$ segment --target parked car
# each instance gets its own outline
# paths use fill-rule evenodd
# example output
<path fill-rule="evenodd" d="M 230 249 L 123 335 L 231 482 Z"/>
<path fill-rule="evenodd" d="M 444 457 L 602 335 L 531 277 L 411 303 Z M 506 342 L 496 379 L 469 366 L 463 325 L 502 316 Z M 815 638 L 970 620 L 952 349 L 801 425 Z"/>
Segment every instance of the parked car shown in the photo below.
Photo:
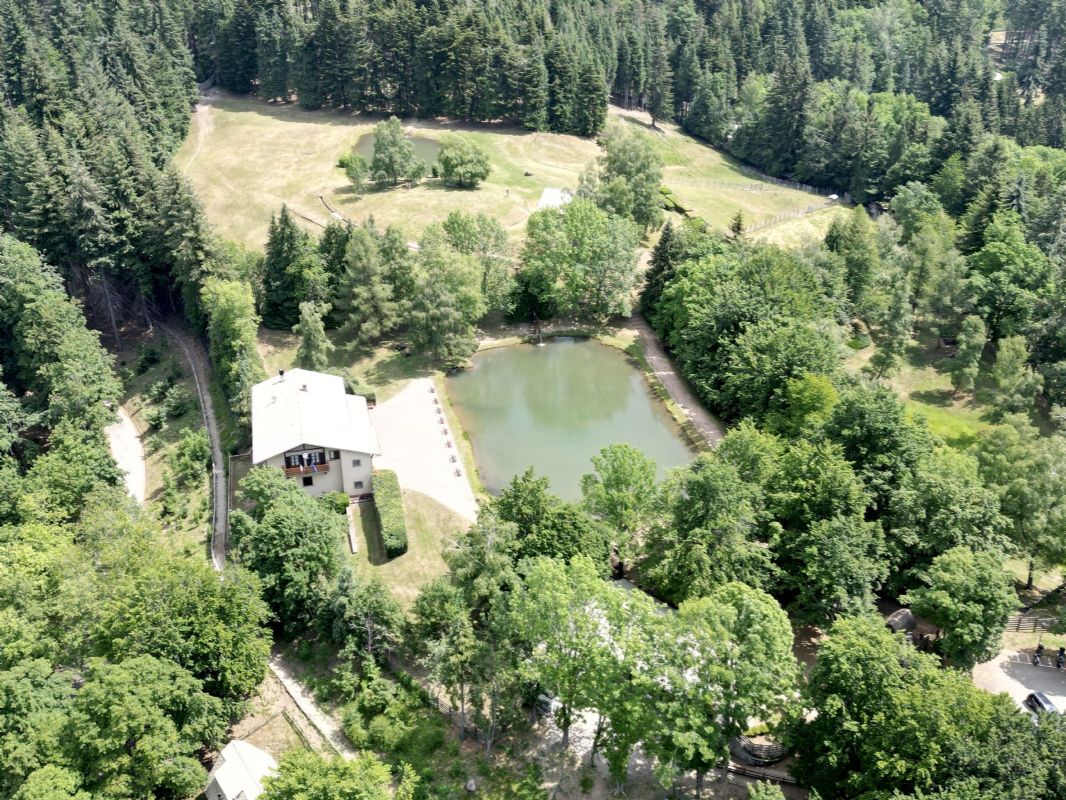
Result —
<path fill-rule="evenodd" d="M 1031 710 L 1038 713 L 1056 713 L 1057 709 L 1048 697 L 1042 692 L 1033 692 L 1028 695 L 1023 703 Z"/>

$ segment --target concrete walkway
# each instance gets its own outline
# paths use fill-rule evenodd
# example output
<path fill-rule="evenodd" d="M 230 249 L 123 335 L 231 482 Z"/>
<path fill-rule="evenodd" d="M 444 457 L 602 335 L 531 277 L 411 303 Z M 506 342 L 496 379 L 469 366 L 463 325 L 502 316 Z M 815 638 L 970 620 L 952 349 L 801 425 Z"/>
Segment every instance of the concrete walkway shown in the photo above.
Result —
<path fill-rule="evenodd" d="M 704 407 L 689 385 L 677 371 L 674 362 L 666 353 L 658 337 L 644 318 L 639 312 L 635 312 L 629 320 L 629 324 L 639 333 L 644 347 L 644 355 L 654 374 L 666 389 L 670 396 L 679 406 L 710 446 L 714 446 L 724 437 L 724 425 Z"/>
<path fill-rule="evenodd" d="M 447 402 L 436 394 L 433 379 L 420 378 L 412 380 L 396 395 L 374 408 L 370 414 L 383 454 L 375 459 L 375 468 L 395 470 L 402 488 L 422 493 L 471 521 L 476 519 L 478 507 L 450 426 L 439 403 Z"/>
<path fill-rule="evenodd" d="M 299 708 L 341 756 L 347 759 L 354 758 L 356 754 L 339 725 L 333 718 L 320 709 L 307 689 L 291 673 L 281 656 L 275 653 L 269 661 L 269 667 Z"/>
<path fill-rule="evenodd" d="M 105 429 L 109 444 L 109 448 L 119 468 L 124 474 L 124 480 L 129 494 L 140 504 L 144 503 L 146 490 L 146 478 L 145 455 L 139 432 L 129 414 L 121 406 L 117 409 L 118 421 Z"/>

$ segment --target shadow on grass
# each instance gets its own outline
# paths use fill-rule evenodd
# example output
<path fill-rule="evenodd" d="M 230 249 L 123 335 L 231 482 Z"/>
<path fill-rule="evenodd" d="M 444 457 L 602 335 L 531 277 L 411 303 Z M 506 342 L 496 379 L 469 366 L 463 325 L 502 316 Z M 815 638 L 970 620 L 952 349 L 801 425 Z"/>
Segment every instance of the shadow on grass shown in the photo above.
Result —
<path fill-rule="evenodd" d="M 379 386 L 401 380 L 431 376 L 434 372 L 434 368 L 431 362 L 426 356 L 418 354 L 406 355 L 400 351 L 395 353 L 375 363 L 365 374 L 366 379 L 375 386 Z"/>
<path fill-rule="evenodd" d="M 951 389 L 933 389 L 916 391 L 911 393 L 911 398 L 919 402 L 934 406 L 945 407 L 951 406 L 954 400 L 954 395 Z"/>
<path fill-rule="evenodd" d="M 377 521 L 375 507 L 373 502 L 363 502 L 358 505 L 359 517 L 359 523 L 362 530 L 364 542 L 367 549 L 367 557 L 371 565 L 378 566 L 388 562 Z"/>

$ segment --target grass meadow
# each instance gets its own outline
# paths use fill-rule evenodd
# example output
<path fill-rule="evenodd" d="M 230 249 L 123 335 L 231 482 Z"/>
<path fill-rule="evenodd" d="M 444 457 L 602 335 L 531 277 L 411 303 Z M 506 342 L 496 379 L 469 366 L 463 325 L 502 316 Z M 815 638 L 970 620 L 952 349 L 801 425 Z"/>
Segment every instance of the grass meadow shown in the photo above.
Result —
<path fill-rule="evenodd" d="M 331 213 L 325 204 L 355 221 L 372 216 L 379 225 L 398 224 L 412 240 L 427 226 L 457 209 L 494 215 L 517 240 L 545 188 L 574 188 L 582 171 L 601 151 L 594 140 L 500 125 L 470 125 L 439 120 L 405 120 L 405 125 L 419 136 L 435 140 L 451 131 L 470 138 L 487 152 L 493 169 L 488 179 L 475 190 L 450 189 L 431 179 L 411 188 L 399 187 L 356 193 L 336 161 L 379 121 L 381 117 L 305 110 L 293 105 L 276 105 L 249 98 L 215 95 L 199 106 L 175 162 L 191 182 L 206 209 L 209 220 L 223 236 L 256 248 L 264 244 L 271 215 L 285 203 L 314 231 L 330 221 Z M 810 205 L 817 196 L 760 182 L 741 170 L 739 163 L 663 122 L 653 131 L 645 114 L 612 110 L 612 117 L 624 124 L 639 125 L 648 132 L 665 160 L 664 182 L 692 213 L 723 229 L 739 209 L 751 221 Z"/>

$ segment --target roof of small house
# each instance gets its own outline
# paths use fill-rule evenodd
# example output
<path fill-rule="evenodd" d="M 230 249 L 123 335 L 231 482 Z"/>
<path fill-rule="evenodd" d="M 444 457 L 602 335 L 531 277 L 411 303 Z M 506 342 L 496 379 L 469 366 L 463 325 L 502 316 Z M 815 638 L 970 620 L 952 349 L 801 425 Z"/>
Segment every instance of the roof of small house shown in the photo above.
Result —
<path fill-rule="evenodd" d="M 212 771 L 210 781 L 214 783 L 228 800 L 256 800 L 263 790 L 262 780 L 276 771 L 278 765 L 272 756 L 247 742 L 235 740 L 228 743 L 221 752 L 219 760 Z"/>
<path fill-rule="evenodd" d="M 261 382 L 252 387 L 252 411 L 253 463 L 258 464 L 281 453 L 306 445 L 370 454 L 380 454 L 378 440 L 370 419 L 366 399 L 362 396 L 347 394 L 342 377 L 301 369 L 293 369 Z"/>

